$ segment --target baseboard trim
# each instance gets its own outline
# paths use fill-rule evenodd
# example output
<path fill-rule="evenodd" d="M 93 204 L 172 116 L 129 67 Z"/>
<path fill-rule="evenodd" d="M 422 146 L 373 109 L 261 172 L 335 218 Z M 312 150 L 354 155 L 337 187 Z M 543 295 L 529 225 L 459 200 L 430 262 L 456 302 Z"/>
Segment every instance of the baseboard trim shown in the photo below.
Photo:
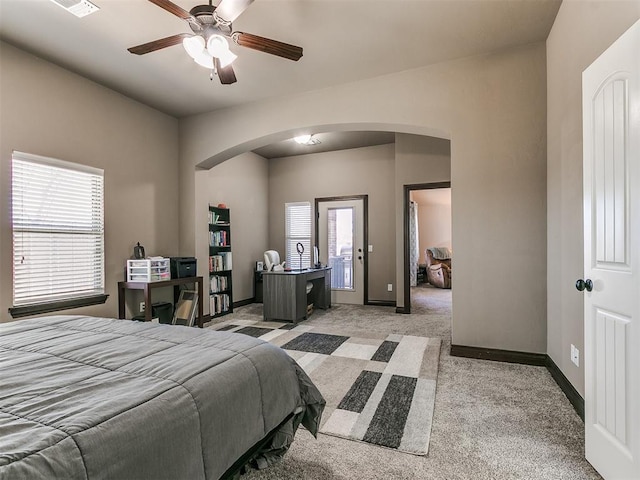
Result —
<path fill-rule="evenodd" d="M 538 366 L 546 366 L 546 361 L 547 355 L 535 353 L 514 351 L 468 346 L 456 345 L 452 345 L 450 355 L 453 356 L 479 359 L 504 362 Z"/>
<path fill-rule="evenodd" d="M 401 314 L 407 314 L 411 312 L 406 310 L 405 311 L 405 307 L 400 307 L 396 306 L 396 308 L 395 312 Z"/>
<path fill-rule="evenodd" d="M 233 308 L 236 308 L 252 304 L 253 303 L 254 303 L 255 298 L 251 298 L 247 299 L 239 301 L 233 303 Z"/>
<path fill-rule="evenodd" d="M 550 374 L 567 398 L 580 418 L 584 421 L 584 400 L 577 390 L 573 386 L 551 358 L 547 354 L 543 354 L 476 347 L 457 345 L 452 345 L 450 355 L 453 356 L 486 360 L 546 367 Z"/>
<path fill-rule="evenodd" d="M 547 354 L 546 362 L 545 365 L 553 378 L 559 386 L 574 408 L 576 412 L 584 422 L 585 409 L 584 400 L 577 390 L 573 386 L 555 363 Z"/>
<path fill-rule="evenodd" d="M 396 301 L 386 300 L 368 300 L 366 304 L 367 305 L 375 306 L 396 307 Z"/>

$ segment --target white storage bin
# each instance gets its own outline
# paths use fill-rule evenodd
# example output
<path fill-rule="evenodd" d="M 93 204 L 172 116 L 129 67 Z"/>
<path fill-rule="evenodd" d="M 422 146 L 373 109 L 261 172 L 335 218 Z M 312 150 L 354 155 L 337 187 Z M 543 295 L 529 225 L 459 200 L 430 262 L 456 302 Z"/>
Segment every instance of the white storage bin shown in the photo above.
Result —
<path fill-rule="evenodd" d="M 157 281 L 168 280 L 171 278 L 170 269 L 170 259 L 166 258 L 167 259 L 151 259 L 127 260 L 127 282 L 153 282 Z"/>

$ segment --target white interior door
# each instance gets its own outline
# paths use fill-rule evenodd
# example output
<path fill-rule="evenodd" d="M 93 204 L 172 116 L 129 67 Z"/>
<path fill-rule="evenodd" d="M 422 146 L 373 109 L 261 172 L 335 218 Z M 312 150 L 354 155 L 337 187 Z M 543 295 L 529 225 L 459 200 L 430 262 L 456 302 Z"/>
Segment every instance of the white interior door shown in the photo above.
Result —
<path fill-rule="evenodd" d="M 318 224 L 319 252 L 321 261 L 331 267 L 332 303 L 364 304 L 364 265 L 365 259 L 363 239 L 364 226 L 363 199 L 351 199 L 349 200 L 323 201 L 318 202 Z"/>
<path fill-rule="evenodd" d="M 640 171 L 640 22 L 639 21 L 583 72 L 584 227 L 585 251 L 584 272 L 585 278 L 578 287 L 584 287 L 585 341 L 585 420 L 586 458 L 606 480 L 640 479 Z"/>

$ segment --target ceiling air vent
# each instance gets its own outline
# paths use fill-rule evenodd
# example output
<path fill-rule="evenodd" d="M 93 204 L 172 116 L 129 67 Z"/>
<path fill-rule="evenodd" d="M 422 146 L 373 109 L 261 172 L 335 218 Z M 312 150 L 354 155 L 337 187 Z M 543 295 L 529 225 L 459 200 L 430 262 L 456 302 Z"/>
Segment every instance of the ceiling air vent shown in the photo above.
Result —
<path fill-rule="evenodd" d="M 99 8 L 88 0 L 50 0 L 54 3 L 60 6 L 71 13 L 80 18 L 95 12 L 99 10 Z"/>

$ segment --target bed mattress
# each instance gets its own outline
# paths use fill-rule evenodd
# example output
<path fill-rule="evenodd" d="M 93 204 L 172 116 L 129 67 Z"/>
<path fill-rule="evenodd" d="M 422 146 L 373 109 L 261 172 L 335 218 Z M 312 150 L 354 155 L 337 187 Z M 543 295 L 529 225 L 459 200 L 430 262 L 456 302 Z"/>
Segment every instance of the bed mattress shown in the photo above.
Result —
<path fill-rule="evenodd" d="M 300 421 L 315 436 L 324 404 L 323 398 L 306 375 L 284 351 L 268 343 L 245 335 L 184 327 L 81 316 L 53 316 L 0 324 L 0 479 L 161 479 L 218 479 L 249 449 L 277 427 L 291 414 L 296 414 L 266 448 L 265 458 L 269 460 L 268 451 L 279 453 L 286 450 Z"/>

